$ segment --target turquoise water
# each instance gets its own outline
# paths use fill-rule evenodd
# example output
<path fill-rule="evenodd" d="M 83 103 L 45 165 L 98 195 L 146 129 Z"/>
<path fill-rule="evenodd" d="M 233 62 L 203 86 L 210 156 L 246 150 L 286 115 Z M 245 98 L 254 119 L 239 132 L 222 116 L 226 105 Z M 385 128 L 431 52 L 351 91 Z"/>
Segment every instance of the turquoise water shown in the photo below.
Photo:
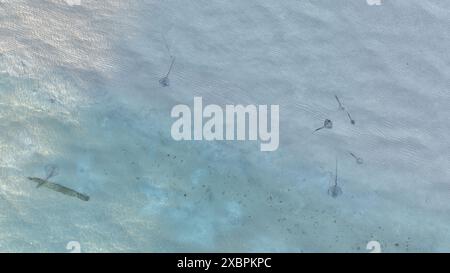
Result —
<path fill-rule="evenodd" d="M 67 243 L 77 241 L 82 252 L 159 252 L 192 251 L 365 252 L 368 241 L 378 241 L 383 252 L 450 252 L 449 218 L 450 141 L 448 137 L 450 117 L 449 22 L 450 5 L 443 1 L 384 1 L 378 6 L 369 6 L 365 0 L 339 1 L 117 1 L 81 1 L 81 5 L 70 6 L 63 1 L 0 1 L 0 252 L 67 252 Z M 174 120 L 169 113 L 176 104 L 192 105 L 194 96 L 201 96 L 206 104 L 275 104 L 280 106 L 280 147 L 275 152 L 260 152 L 259 143 L 250 141 L 174 141 L 169 133 Z M 45 188 L 37 188 L 27 177 L 45 177 L 48 165 L 58 167 L 58 173 L 49 180 L 90 196 L 88 203 Z M 338 181 L 343 193 L 335 198 L 327 193 L 334 182 L 336 157 L 338 161 Z M 162 87 L 159 82 L 169 68 L 171 55 L 176 57 L 168 87 Z M 338 109 L 336 94 L 357 123 L 351 124 L 345 112 Z M 333 120 L 333 128 L 312 133 L 326 119 Z M 364 160 L 359 165 L 349 152 Z"/>

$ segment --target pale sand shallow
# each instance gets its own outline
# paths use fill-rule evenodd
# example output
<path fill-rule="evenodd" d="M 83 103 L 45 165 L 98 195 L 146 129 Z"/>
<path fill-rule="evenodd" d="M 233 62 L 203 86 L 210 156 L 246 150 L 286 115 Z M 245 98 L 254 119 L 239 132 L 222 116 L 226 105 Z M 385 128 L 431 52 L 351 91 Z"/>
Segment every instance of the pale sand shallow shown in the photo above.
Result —
<path fill-rule="evenodd" d="M 385 252 L 450 251 L 450 201 L 450 107 L 449 32 L 450 4 L 444 1 L 387 1 L 381 6 L 368 6 L 365 1 L 226 1 L 199 1 L 189 4 L 184 1 L 82 1 L 82 6 L 68 6 L 62 1 L 4 1 L 0 2 L 0 154 L 0 251 L 38 252 L 65 252 L 68 241 L 78 241 L 85 252 L 134 251 L 168 252 L 177 251 L 221 251 L 366 252 L 367 241 L 378 240 Z M 258 142 L 174 142 L 170 135 L 170 110 L 177 103 L 192 105 L 194 96 L 202 96 L 206 104 L 280 104 L 280 149 L 271 153 L 260 152 Z M 84 202 L 44 189 L 36 190 L 26 176 L 45 176 L 44 165 L 56 163 L 61 171 L 54 181 L 90 195 L 91 201 Z M 344 193 L 334 200 L 326 193 L 334 178 L 335 156 L 339 158 L 339 181 Z M 170 61 L 163 36 L 177 60 L 170 76 L 170 87 L 162 88 L 157 81 L 167 72 Z M 354 127 L 333 98 L 336 93 L 357 122 Z M 311 134 L 327 118 L 333 120 L 333 129 Z M 350 150 L 365 160 L 360 166 L 346 153 Z"/>

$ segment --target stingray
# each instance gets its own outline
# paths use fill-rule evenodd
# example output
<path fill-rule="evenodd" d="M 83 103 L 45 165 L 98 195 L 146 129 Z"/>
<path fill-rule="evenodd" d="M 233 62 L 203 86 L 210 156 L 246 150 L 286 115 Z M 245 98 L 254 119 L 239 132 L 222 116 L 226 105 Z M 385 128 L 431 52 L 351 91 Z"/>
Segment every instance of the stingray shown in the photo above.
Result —
<path fill-rule="evenodd" d="M 339 105 L 338 108 L 340 110 L 345 111 L 348 117 L 351 124 L 354 125 L 356 124 L 356 121 L 352 118 L 350 113 L 346 109 L 341 102 L 337 95 L 335 95 L 335 98 Z"/>
<path fill-rule="evenodd" d="M 321 127 L 317 128 L 314 132 L 318 131 L 325 128 L 328 129 L 332 129 L 333 125 L 332 121 L 328 119 L 327 118 L 324 122 L 324 125 Z"/>
<path fill-rule="evenodd" d="M 50 164 L 52 165 L 47 165 L 45 168 L 46 174 L 45 179 L 43 179 L 35 177 L 28 177 L 28 179 L 32 181 L 37 183 L 37 184 L 36 188 L 40 188 L 42 186 L 60 193 L 77 198 L 84 201 L 89 201 L 90 197 L 86 195 L 64 186 L 49 181 L 49 179 L 55 176 L 59 173 L 59 168 L 55 165 Z"/>
<path fill-rule="evenodd" d="M 353 119 L 348 111 L 346 111 L 348 117 L 352 125 L 355 125 L 356 121 Z"/>
<path fill-rule="evenodd" d="M 345 107 L 343 105 L 340 101 L 337 95 L 335 95 L 335 99 L 336 99 L 339 105 L 339 110 L 345 111 Z"/>
<path fill-rule="evenodd" d="M 340 186 L 338 186 L 338 165 L 337 160 L 336 158 L 336 162 L 335 179 L 334 184 L 328 189 L 328 193 L 331 197 L 336 198 L 341 195 L 342 195 L 343 192 Z"/>
<path fill-rule="evenodd" d="M 50 164 L 45 166 L 46 178 L 43 180 L 47 180 L 53 177 L 58 175 L 59 173 L 59 167 L 53 164 Z M 42 185 L 38 185 L 39 188 Z"/>
<path fill-rule="evenodd" d="M 360 165 L 364 163 L 363 159 L 362 158 L 357 156 L 351 152 L 348 153 L 355 159 L 357 164 L 361 164 Z"/>
<path fill-rule="evenodd" d="M 162 87 L 166 87 L 170 85 L 170 81 L 169 76 L 173 67 L 175 61 L 175 57 L 171 54 L 170 48 L 164 36 L 165 35 L 162 35 L 163 41 L 164 39 L 164 44 L 169 55 L 172 61 L 168 71 L 166 75 L 159 80 L 159 82 Z"/>
<path fill-rule="evenodd" d="M 168 71 L 166 75 L 162 78 L 159 81 L 160 85 L 164 87 L 166 87 L 170 85 L 170 81 L 169 76 L 173 67 L 175 61 L 175 57 L 172 57 L 172 61 Z"/>

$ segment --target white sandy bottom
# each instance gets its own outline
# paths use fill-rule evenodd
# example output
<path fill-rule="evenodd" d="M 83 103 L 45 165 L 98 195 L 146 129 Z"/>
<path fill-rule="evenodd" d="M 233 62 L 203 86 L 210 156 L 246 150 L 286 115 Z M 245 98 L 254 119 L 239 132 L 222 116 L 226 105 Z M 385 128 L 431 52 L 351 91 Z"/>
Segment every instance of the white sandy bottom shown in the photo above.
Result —
<path fill-rule="evenodd" d="M 123 15 L 103 10 L 104 23 L 83 24 L 83 32 L 63 33 L 66 21 L 59 18 L 92 20 L 89 0 L 80 7 L 64 8 L 42 15 L 42 10 L 52 11 L 55 7 L 41 8 L 34 18 L 52 15 L 60 25 L 48 26 L 46 30 L 67 35 L 65 44 L 52 44 L 50 35 L 23 30 L 18 43 L 25 46 L 13 52 L 15 26 L 13 17 L 2 17 L 1 29 L 10 42 L 1 45 L 0 68 L 0 210 L 0 252 L 65 252 L 68 241 L 78 241 L 85 252 L 136 251 L 166 252 L 181 251 L 219 251 L 366 252 L 366 244 L 373 240 L 379 241 L 384 251 L 450 251 L 450 241 L 448 216 L 450 185 L 448 124 L 450 116 L 448 86 L 449 73 L 441 54 L 449 43 L 448 34 L 439 44 L 430 41 L 434 35 L 416 31 L 432 26 L 435 31 L 444 31 L 443 17 L 448 16 L 448 8 L 436 1 L 429 5 L 401 1 L 376 7 L 358 4 L 339 6 L 323 1 L 316 3 L 289 1 L 278 4 L 232 1 L 228 4 L 217 2 L 187 5 L 180 11 L 178 1 L 162 4 L 154 2 L 130 7 Z M 170 108 L 179 103 L 192 104 L 194 96 L 201 96 L 210 104 L 279 104 L 281 111 L 280 149 L 276 152 L 262 153 L 257 142 L 175 142 L 170 135 Z M 42 188 L 36 189 L 26 176 L 44 177 L 46 164 L 56 164 L 60 171 L 53 181 L 90 195 L 91 201 L 85 202 Z M 159 87 L 158 80 L 166 71 L 169 58 L 163 42 L 163 34 L 177 59 L 169 87 Z M 327 193 L 334 174 L 335 157 L 339 160 L 339 180 L 344 194 L 333 200 Z M 349 123 L 345 114 L 337 109 L 333 94 L 338 94 L 357 122 L 355 126 Z M 21 5 L 6 1 L 9 11 L 38 8 L 28 1 L 20 1 Z M 326 118 L 334 120 L 334 129 L 311 134 Z M 127 36 L 102 33 L 114 21 Z M 364 164 L 358 165 L 348 154 L 349 150 L 364 158 Z M 42 41 L 43 45 L 26 47 L 26 38 Z M 80 33 L 86 33 L 95 43 L 80 42 Z M 395 34 L 396 30 L 405 33 L 401 40 Z M 404 44 L 406 37 L 414 42 Z M 66 56 L 85 56 L 71 59 Z"/>

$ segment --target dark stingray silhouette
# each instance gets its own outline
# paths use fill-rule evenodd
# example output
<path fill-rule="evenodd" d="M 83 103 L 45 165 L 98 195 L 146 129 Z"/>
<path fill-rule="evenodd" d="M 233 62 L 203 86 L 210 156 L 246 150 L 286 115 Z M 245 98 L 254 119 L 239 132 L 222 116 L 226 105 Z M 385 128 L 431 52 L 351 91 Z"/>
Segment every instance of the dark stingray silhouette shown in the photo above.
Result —
<path fill-rule="evenodd" d="M 167 76 L 165 76 L 159 80 L 160 85 L 164 87 L 166 87 L 170 85 L 170 81 L 169 76 L 173 67 L 175 61 L 175 57 L 172 57 L 172 61 L 168 71 L 166 75 Z"/>
<path fill-rule="evenodd" d="M 324 122 L 324 125 L 321 127 L 317 128 L 314 132 L 318 131 L 325 128 L 328 129 L 332 129 L 333 125 L 332 121 L 330 119 L 326 119 Z"/>
<path fill-rule="evenodd" d="M 347 115 L 351 124 L 354 125 L 356 124 L 356 122 L 352 117 L 348 110 L 346 110 L 346 109 L 341 102 L 337 95 L 335 95 L 335 98 L 339 105 L 339 108 L 338 109 L 346 112 Z"/>
<path fill-rule="evenodd" d="M 338 186 L 338 163 L 336 158 L 336 162 L 335 179 L 334 184 L 328 189 L 328 193 L 331 197 L 336 198 L 341 195 L 343 194 L 343 192 L 340 186 Z"/>
<path fill-rule="evenodd" d="M 355 159 L 357 164 L 361 164 L 360 165 L 364 163 L 364 162 L 362 158 L 355 155 L 354 153 L 350 152 L 348 153 Z"/>

